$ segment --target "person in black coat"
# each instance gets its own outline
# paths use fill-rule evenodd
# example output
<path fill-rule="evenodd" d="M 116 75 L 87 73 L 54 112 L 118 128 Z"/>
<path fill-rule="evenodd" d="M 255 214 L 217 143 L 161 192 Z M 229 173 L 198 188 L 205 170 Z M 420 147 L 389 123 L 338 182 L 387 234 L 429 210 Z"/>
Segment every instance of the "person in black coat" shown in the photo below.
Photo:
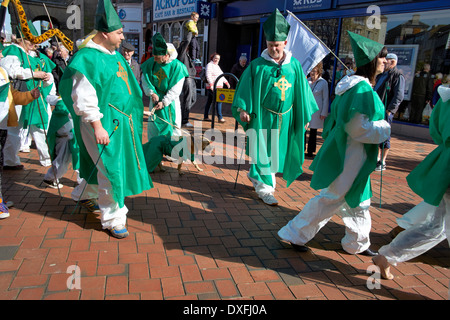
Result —
<path fill-rule="evenodd" d="M 189 41 L 186 40 L 182 41 L 178 50 L 178 58 L 186 67 L 190 76 L 185 79 L 182 92 L 180 96 L 180 101 L 182 117 L 182 126 L 189 127 L 194 127 L 189 121 L 190 110 L 197 100 L 197 90 L 195 81 L 195 77 L 197 73 L 195 66 L 192 59 L 189 54 Z"/>
<path fill-rule="evenodd" d="M 233 65 L 231 72 L 233 74 L 239 79 L 244 71 L 247 67 L 247 57 L 243 55 L 239 58 L 239 62 Z M 235 89 L 237 85 L 237 84 L 236 80 L 232 77 L 230 79 L 230 84 L 232 89 Z"/>

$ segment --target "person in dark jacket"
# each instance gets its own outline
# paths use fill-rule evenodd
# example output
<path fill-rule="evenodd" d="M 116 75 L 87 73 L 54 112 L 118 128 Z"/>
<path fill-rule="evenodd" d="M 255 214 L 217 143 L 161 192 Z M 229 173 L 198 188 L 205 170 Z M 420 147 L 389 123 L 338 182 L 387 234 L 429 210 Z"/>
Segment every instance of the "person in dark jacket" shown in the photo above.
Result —
<path fill-rule="evenodd" d="M 67 66 L 70 55 L 68 49 L 61 44 L 59 44 L 58 49 L 54 52 L 52 61 L 56 64 L 56 67 L 53 69 L 52 74 L 54 78 L 57 91 L 59 94 L 59 83 L 63 73 Z"/>
<path fill-rule="evenodd" d="M 134 52 L 135 54 L 136 49 L 133 45 L 127 42 L 123 42 L 122 44 L 122 48 L 121 52 L 127 62 L 131 68 L 136 79 L 137 79 L 139 83 L 141 79 L 141 69 L 139 63 L 134 59 L 133 58 Z"/>
<path fill-rule="evenodd" d="M 410 119 L 409 117 L 411 123 L 422 123 L 422 113 L 427 103 L 431 101 L 432 97 L 433 81 L 430 71 L 430 64 L 425 64 L 421 72 L 417 74 L 414 79 L 412 93 L 411 106 L 410 115 Z"/>
<path fill-rule="evenodd" d="M 239 62 L 233 65 L 231 72 L 233 74 L 239 79 L 244 71 L 247 67 L 247 57 L 243 55 L 239 58 Z M 232 77 L 230 79 L 230 84 L 232 89 L 235 89 L 237 85 L 237 84 L 236 80 Z"/>
<path fill-rule="evenodd" d="M 377 77 L 377 81 L 374 88 L 386 108 L 385 119 L 392 127 L 393 118 L 404 98 L 405 84 L 405 79 L 402 73 L 397 67 L 398 58 L 396 54 L 390 53 L 386 57 L 387 62 L 385 66 L 385 71 Z M 386 162 L 387 156 L 391 147 L 390 142 L 390 136 L 386 141 L 380 144 L 379 148 L 378 161 L 376 171 L 386 170 Z"/>
<path fill-rule="evenodd" d="M 180 98 L 182 118 L 181 125 L 187 127 L 194 127 L 189 121 L 190 110 L 197 100 L 197 90 L 195 81 L 195 77 L 197 72 L 193 60 L 189 54 L 189 41 L 186 40 L 182 41 L 178 50 L 178 58 L 186 67 L 188 71 L 189 75 L 185 80 Z"/>

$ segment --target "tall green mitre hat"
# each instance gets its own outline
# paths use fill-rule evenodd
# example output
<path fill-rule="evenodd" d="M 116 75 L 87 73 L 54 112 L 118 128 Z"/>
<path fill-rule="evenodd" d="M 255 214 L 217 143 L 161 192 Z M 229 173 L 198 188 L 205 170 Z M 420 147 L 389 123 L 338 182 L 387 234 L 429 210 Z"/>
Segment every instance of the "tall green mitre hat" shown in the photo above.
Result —
<path fill-rule="evenodd" d="M 28 26 L 32 35 L 36 37 L 40 36 L 39 35 L 38 32 L 35 27 L 32 21 L 30 20 L 28 20 Z M 15 30 L 15 34 L 18 39 L 22 38 L 23 35 L 24 37 L 23 33 L 22 28 L 21 30 L 20 26 L 17 26 L 17 29 Z"/>
<path fill-rule="evenodd" d="M 275 8 L 275 10 L 268 19 L 264 22 L 263 27 L 265 37 L 267 41 L 286 41 L 290 28 L 289 24 L 279 10 Z"/>
<path fill-rule="evenodd" d="M 360 67 L 370 62 L 377 57 L 377 56 L 381 51 L 383 49 L 384 45 L 372 40 L 352 32 L 348 31 L 350 38 L 352 48 L 357 68 Z"/>
<path fill-rule="evenodd" d="M 32 21 L 30 19 L 28 22 L 29 29 L 30 27 L 30 32 L 31 32 L 33 36 L 37 37 L 39 36 L 38 32 L 35 27 Z"/>
<path fill-rule="evenodd" d="M 162 56 L 166 55 L 167 53 L 167 44 L 165 40 L 161 34 L 160 33 L 156 33 L 153 37 L 152 39 L 153 49 L 153 55 Z"/>
<path fill-rule="evenodd" d="M 110 0 L 99 0 L 98 3 L 96 12 L 95 17 L 95 29 L 101 32 L 106 32 L 108 33 L 123 28 L 121 21 L 117 13 Z"/>

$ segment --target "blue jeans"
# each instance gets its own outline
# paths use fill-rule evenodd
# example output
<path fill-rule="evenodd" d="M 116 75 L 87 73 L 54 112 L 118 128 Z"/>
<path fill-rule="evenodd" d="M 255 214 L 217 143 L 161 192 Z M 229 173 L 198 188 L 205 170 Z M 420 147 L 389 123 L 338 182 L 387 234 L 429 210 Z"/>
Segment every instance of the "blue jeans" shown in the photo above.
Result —
<path fill-rule="evenodd" d="M 214 91 L 209 89 L 207 89 L 207 102 L 204 109 L 204 117 L 205 119 L 208 118 L 209 112 L 211 105 L 213 102 L 214 95 Z M 222 113 L 222 103 L 216 103 L 216 108 L 218 119 L 220 120 L 223 118 Z"/>
<path fill-rule="evenodd" d="M 382 149 L 390 149 L 391 147 L 390 143 L 390 139 L 391 137 L 388 138 L 388 139 L 379 145 L 379 148 Z M 394 114 L 391 113 L 391 114 L 389 117 L 386 112 L 385 115 L 385 119 L 392 127 L 393 117 L 394 119 Z"/>

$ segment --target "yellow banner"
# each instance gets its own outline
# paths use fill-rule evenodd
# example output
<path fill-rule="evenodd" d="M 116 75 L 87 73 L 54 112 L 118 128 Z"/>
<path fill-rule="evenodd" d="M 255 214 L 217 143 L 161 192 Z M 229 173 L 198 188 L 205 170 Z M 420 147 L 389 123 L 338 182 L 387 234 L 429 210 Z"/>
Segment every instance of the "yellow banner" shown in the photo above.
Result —
<path fill-rule="evenodd" d="M 223 103 L 227 103 L 231 104 L 233 102 L 235 91 L 234 89 L 226 89 L 220 88 L 216 90 L 217 94 L 216 95 L 216 102 Z"/>

